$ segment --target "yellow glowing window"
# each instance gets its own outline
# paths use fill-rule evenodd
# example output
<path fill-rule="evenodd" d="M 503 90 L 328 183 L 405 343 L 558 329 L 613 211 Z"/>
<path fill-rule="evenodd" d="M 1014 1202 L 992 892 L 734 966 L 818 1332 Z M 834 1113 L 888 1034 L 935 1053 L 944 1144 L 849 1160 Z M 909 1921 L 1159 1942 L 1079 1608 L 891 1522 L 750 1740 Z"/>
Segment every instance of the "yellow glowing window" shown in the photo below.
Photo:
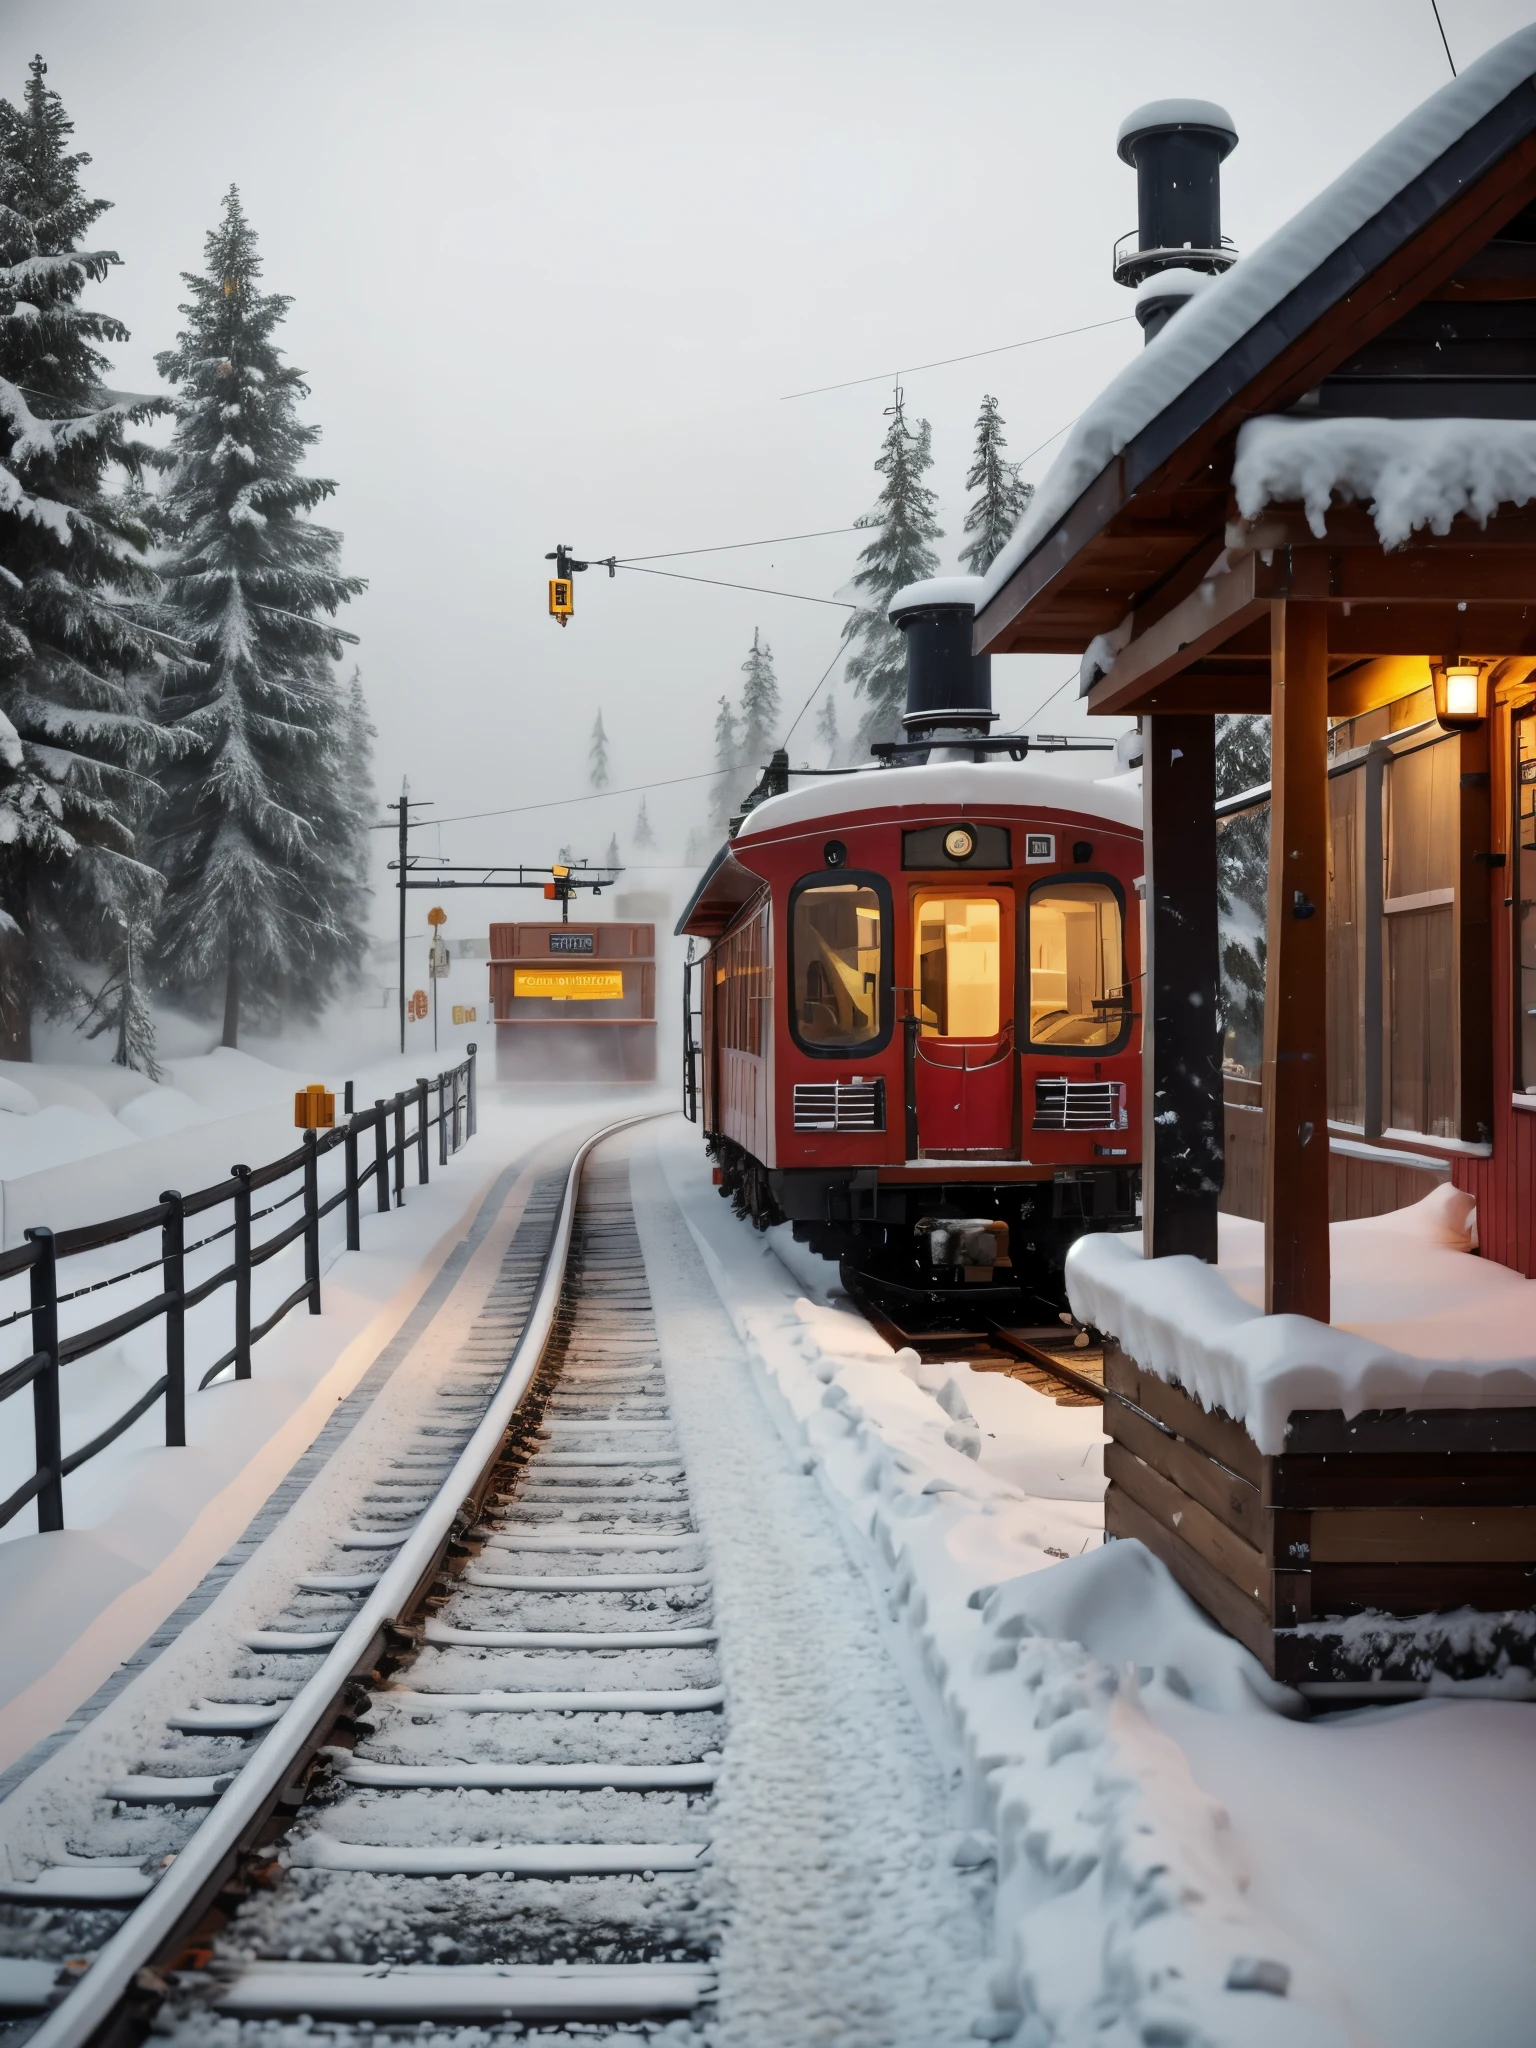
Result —
<path fill-rule="evenodd" d="M 919 899 L 916 912 L 916 982 L 922 1033 L 927 1036 L 988 1039 L 999 1034 L 1001 1013 L 1001 906 L 995 897 L 932 897 Z"/>
<path fill-rule="evenodd" d="M 1061 881 L 1041 884 L 1030 895 L 1028 924 L 1030 1039 L 1035 1045 L 1101 1047 L 1115 1043 L 1124 1031 L 1129 995 L 1125 983 L 1121 908 L 1117 894 L 1107 883 Z"/>
<path fill-rule="evenodd" d="M 621 970 L 587 970 L 539 967 L 525 968 L 514 968 L 514 996 L 566 1000 L 617 1000 L 624 995 Z"/>

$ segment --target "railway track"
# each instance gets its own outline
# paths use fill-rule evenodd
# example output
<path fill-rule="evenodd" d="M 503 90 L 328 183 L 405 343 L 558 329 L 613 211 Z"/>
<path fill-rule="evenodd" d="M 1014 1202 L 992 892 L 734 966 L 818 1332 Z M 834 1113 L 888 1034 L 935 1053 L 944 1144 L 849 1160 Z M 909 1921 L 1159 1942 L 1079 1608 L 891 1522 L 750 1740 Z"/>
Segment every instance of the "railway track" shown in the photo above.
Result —
<path fill-rule="evenodd" d="M 422 1409 L 402 1421 L 348 1525 L 327 1532 L 328 1551 L 229 1652 L 222 1677 L 144 1734 L 132 1767 L 101 1788 L 59 1857 L 24 1879 L 0 1884 L 0 2043 L 47 2048 L 114 2048 L 154 2034 L 181 2042 L 271 2040 L 270 2022 L 366 2023 L 376 2039 L 430 2022 L 434 2040 L 503 2020 L 596 2040 L 631 2022 L 682 2020 L 709 2004 L 716 1930 L 707 1886 L 712 1790 L 721 1759 L 723 1714 L 707 1568 L 672 1427 L 625 1169 L 585 1163 L 600 1133 L 527 1208 L 481 1309 Z"/>
<path fill-rule="evenodd" d="M 905 1303 L 844 1265 L 841 1283 L 851 1302 L 894 1349 L 911 1348 L 927 1361 L 963 1360 L 975 1370 L 1001 1373 L 1019 1380 L 1064 1406 L 1099 1405 L 1104 1399 L 1102 1343 L 1075 1326 L 1015 1327 L 979 1312 L 970 1317 L 973 1327 L 922 1328 L 916 1300 Z M 958 1317 L 950 1313 L 943 1321 L 956 1325 Z"/>

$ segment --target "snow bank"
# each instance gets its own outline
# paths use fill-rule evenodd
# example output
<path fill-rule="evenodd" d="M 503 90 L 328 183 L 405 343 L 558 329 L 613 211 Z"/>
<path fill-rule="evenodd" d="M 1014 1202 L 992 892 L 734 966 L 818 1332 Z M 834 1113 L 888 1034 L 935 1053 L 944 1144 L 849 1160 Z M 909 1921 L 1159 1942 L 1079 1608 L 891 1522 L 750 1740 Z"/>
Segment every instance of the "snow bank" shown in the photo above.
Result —
<path fill-rule="evenodd" d="M 1106 466 L 1142 431 L 1336 250 L 1536 70 L 1536 26 L 1511 35 L 1417 107 L 1299 213 L 1180 311 L 1080 416 L 1007 546 L 987 573 L 982 602 L 990 602 Z"/>
<path fill-rule="evenodd" d="M 1394 420 L 1359 418 L 1301 420 L 1273 417 L 1249 421 L 1239 432 L 1232 482 L 1243 517 L 1255 520 L 1268 504 L 1302 501 L 1313 534 L 1324 538 L 1330 502 L 1367 502 L 1384 548 L 1400 547 L 1421 527 L 1444 536 L 1458 515 L 1469 515 L 1483 525 L 1501 504 L 1523 505 L 1536 498 L 1536 421 L 1460 419 Z"/>
<path fill-rule="evenodd" d="M 1262 1225 L 1223 1215 L 1218 1265 L 1180 1256 L 1146 1261 L 1139 1236 L 1093 1235 L 1078 1240 L 1067 1259 L 1067 1291 L 1075 1314 L 1116 1339 L 1137 1363 L 1243 1422 L 1262 1453 L 1283 1452 L 1288 1415 L 1295 1409 L 1338 1409 L 1350 1416 L 1376 1408 L 1471 1408 L 1536 1405 L 1536 1284 L 1469 1251 L 1473 1204 L 1463 1192 L 1446 1184 L 1406 1209 L 1384 1216 L 1331 1225 L 1333 1325 L 1297 1315 L 1265 1316 L 1262 1311 L 1263 1262 Z"/>

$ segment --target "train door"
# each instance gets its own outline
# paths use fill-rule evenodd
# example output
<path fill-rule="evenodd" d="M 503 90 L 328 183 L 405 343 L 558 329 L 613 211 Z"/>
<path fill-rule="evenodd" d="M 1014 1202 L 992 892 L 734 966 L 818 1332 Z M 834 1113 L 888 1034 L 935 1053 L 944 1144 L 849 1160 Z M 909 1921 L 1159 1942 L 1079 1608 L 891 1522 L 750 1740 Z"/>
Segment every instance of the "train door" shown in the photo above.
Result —
<path fill-rule="evenodd" d="M 916 1016 L 914 1092 L 920 1153 L 924 1156 L 1009 1157 L 1013 1153 L 1015 1062 L 1013 1054 L 1014 908 L 1011 888 L 966 889 L 950 884 L 916 888 L 913 893 L 913 1002 Z"/>

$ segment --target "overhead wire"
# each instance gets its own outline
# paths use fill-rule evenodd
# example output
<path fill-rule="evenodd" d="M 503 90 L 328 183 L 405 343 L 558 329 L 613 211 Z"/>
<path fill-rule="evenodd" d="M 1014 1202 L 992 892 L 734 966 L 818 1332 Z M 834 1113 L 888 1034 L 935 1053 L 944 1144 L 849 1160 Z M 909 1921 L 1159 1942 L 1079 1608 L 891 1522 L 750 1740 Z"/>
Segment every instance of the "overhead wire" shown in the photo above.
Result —
<path fill-rule="evenodd" d="M 625 566 L 656 561 L 790 543 L 816 538 L 837 536 L 861 530 L 857 523 L 842 528 L 819 530 L 815 532 L 773 537 L 743 543 L 721 544 L 687 550 L 677 550 L 635 557 L 613 557 L 617 566 Z M 594 558 L 602 561 L 608 558 Z"/>
<path fill-rule="evenodd" d="M 949 358 L 934 360 L 905 367 L 782 395 L 781 402 L 848 389 L 867 384 L 889 382 L 892 378 L 979 359 L 1129 322 L 1134 315 L 1122 315 L 1099 321 Z"/>
<path fill-rule="evenodd" d="M 677 580 L 684 580 L 710 586 L 770 595 L 783 598 L 856 611 L 857 606 L 843 601 L 787 591 L 767 586 L 752 586 L 731 581 L 690 576 L 685 573 L 642 567 L 637 563 L 615 562 L 617 567 L 630 569 L 631 573 L 640 573 Z"/>

